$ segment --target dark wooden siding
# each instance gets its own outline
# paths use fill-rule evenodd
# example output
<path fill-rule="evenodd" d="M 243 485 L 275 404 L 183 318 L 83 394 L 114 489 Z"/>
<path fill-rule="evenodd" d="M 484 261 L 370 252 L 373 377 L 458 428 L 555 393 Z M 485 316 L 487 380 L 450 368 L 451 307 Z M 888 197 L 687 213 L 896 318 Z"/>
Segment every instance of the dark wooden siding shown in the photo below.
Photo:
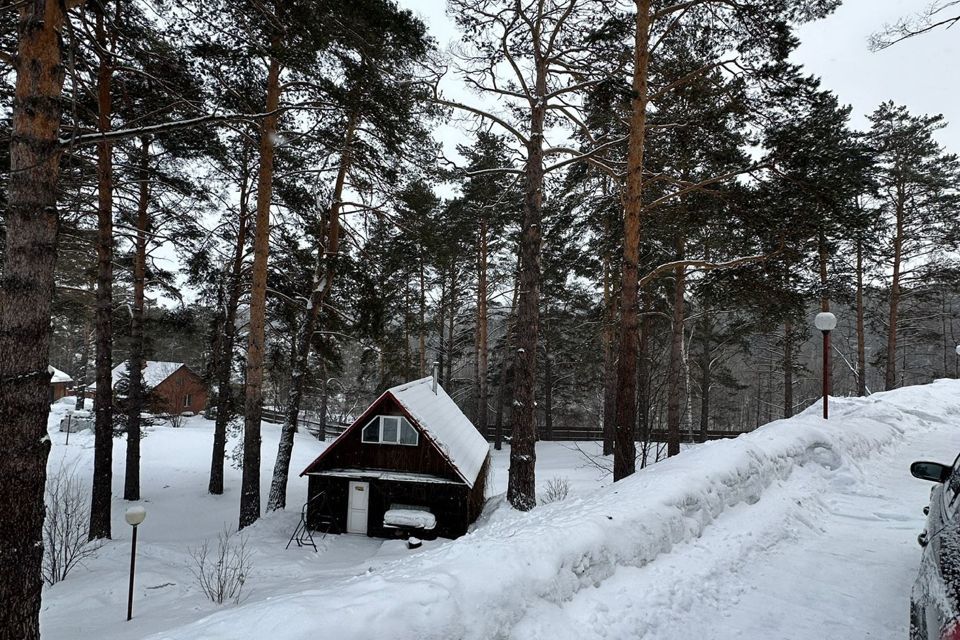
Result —
<path fill-rule="evenodd" d="M 51 402 L 55 402 L 60 399 L 70 394 L 69 386 L 71 383 L 65 382 L 50 383 L 50 394 Z"/>
<path fill-rule="evenodd" d="M 376 405 L 370 409 L 358 427 L 347 432 L 333 444 L 328 452 L 315 467 L 311 466 L 311 471 L 335 469 L 372 469 L 429 474 L 452 480 L 461 480 L 460 476 L 452 466 L 421 432 L 416 446 L 362 443 L 362 430 L 376 415 L 404 415 L 392 397 L 386 396 Z"/>
<path fill-rule="evenodd" d="M 436 537 L 454 538 L 464 534 L 476 516 L 471 516 L 471 492 L 466 485 L 431 483 L 402 482 L 372 478 L 346 478 L 310 475 L 309 482 L 308 526 L 319 530 L 323 516 L 333 517 L 335 532 L 344 532 L 346 528 L 349 483 L 353 481 L 368 482 L 371 487 L 368 508 L 368 536 L 388 538 L 397 537 L 402 533 L 397 529 L 383 526 L 384 513 L 394 504 L 400 504 L 427 507 L 437 520 L 437 527 L 431 532 L 416 533 L 418 537 L 429 539 Z M 322 491 L 326 493 L 324 501 L 313 499 Z"/>

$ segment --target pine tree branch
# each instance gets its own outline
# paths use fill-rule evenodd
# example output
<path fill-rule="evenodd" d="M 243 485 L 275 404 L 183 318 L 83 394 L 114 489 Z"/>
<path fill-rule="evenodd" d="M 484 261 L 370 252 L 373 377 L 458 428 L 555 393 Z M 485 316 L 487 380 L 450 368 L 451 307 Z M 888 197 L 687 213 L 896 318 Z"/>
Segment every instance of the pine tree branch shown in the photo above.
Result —
<path fill-rule="evenodd" d="M 719 67 L 736 62 L 732 60 L 722 60 L 716 61 L 690 72 L 668 84 L 657 91 L 650 94 L 649 99 L 652 102 L 657 100 L 673 90 L 696 78 L 701 76 Z"/>
<path fill-rule="evenodd" d="M 521 133 L 514 127 L 501 118 L 489 112 L 461 103 L 440 98 L 438 94 L 434 93 L 431 101 L 436 104 L 453 108 L 468 112 L 491 121 L 497 124 L 510 133 L 525 146 L 529 143 L 528 138 Z"/>
<path fill-rule="evenodd" d="M 760 169 L 770 167 L 767 163 L 753 165 L 749 167 L 732 171 L 724 174 L 718 175 L 696 183 L 692 183 L 672 193 L 660 197 L 643 207 L 646 209 L 652 209 L 670 200 L 701 189 L 704 187 L 724 181 L 744 174 L 748 174 Z"/>
<path fill-rule="evenodd" d="M 584 161 L 601 170 L 611 176 L 617 179 L 622 178 L 622 174 L 597 157 L 596 156 L 612 147 L 622 144 L 626 141 L 626 137 L 621 137 L 602 144 L 586 152 L 560 147 L 556 147 L 549 149 L 544 152 L 544 156 L 554 155 L 562 153 L 572 154 L 570 157 L 544 168 L 544 173 L 546 174 L 563 167 L 577 162 Z"/>
<path fill-rule="evenodd" d="M 295 107 L 284 107 L 270 112 L 252 113 L 212 114 L 198 117 L 133 128 L 122 129 L 84 134 L 76 136 L 60 138 L 59 143 L 61 147 L 74 147 L 85 146 L 107 141 L 120 140 L 149 135 L 168 133 L 174 131 L 208 124 L 227 123 L 252 120 L 258 120 L 282 113 Z"/>
<path fill-rule="evenodd" d="M 922 12 L 916 15 L 901 19 L 893 25 L 886 24 L 881 32 L 871 35 L 869 45 L 871 50 L 878 51 L 888 48 L 902 41 L 928 32 L 941 27 L 948 29 L 960 22 L 960 15 L 942 19 L 934 19 L 937 15 L 949 8 L 960 4 L 960 0 L 950 0 L 943 2 L 935 2 L 929 6 Z"/>
<path fill-rule="evenodd" d="M 782 238 L 779 247 L 770 253 L 745 256 L 724 262 L 712 262 L 705 260 L 680 260 L 662 264 L 639 279 L 638 284 L 641 289 L 664 273 L 671 271 L 679 267 L 692 268 L 697 271 L 727 270 L 746 264 L 766 261 L 778 255 L 784 251 L 785 245 Z"/>

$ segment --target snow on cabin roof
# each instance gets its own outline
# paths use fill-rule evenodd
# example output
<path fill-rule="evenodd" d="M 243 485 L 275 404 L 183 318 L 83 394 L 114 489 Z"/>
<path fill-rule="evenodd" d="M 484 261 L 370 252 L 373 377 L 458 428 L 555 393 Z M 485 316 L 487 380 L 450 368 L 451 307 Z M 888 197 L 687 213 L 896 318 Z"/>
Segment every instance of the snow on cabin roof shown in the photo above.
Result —
<path fill-rule="evenodd" d="M 184 363 L 159 361 L 146 361 L 142 374 L 145 390 L 153 389 L 169 377 L 179 369 L 184 366 Z M 112 373 L 112 384 L 115 388 L 117 384 L 127 373 L 128 361 L 125 361 L 113 368 Z M 96 387 L 95 383 L 87 387 L 91 389 Z"/>
<path fill-rule="evenodd" d="M 371 404 L 363 414 L 310 464 L 301 474 L 339 475 L 347 471 L 369 473 L 369 470 L 336 470 L 318 471 L 314 470 L 323 458 L 343 440 L 347 434 L 365 425 L 372 410 L 388 396 L 393 398 L 422 433 L 452 465 L 464 482 L 472 489 L 489 453 L 489 444 L 439 384 L 434 394 L 431 376 L 388 389 Z M 406 472 L 404 476 L 414 476 Z"/>
<path fill-rule="evenodd" d="M 52 376 L 50 382 L 53 383 L 64 383 L 73 382 L 73 379 L 66 373 L 52 366 L 48 366 L 48 370 Z"/>
<path fill-rule="evenodd" d="M 473 486 L 489 452 L 489 444 L 438 383 L 434 394 L 432 377 L 428 377 L 391 388 L 386 393 L 392 395 L 447 458 L 462 476 L 469 486 Z"/>

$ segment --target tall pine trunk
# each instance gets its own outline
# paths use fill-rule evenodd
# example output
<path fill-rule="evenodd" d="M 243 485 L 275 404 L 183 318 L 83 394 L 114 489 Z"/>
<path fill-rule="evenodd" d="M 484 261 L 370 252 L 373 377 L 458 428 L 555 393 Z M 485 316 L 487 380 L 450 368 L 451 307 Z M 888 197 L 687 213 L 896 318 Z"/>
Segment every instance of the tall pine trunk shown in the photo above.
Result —
<path fill-rule="evenodd" d="M 609 252 L 605 252 L 603 258 L 603 301 L 604 305 L 603 326 L 601 335 L 603 352 L 603 456 L 613 455 L 614 449 L 614 441 L 616 430 L 616 351 L 616 333 L 615 329 L 616 315 L 616 299 L 614 295 L 612 284 L 612 277 Z"/>
<path fill-rule="evenodd" d="M 326 358 L 320 357 L 320 371 L 321 375 L 320 388 L 321 393 L 318 420 L 320 426 L 318 436 L 319 441 L 325 441 L 327 429 L 328 401 L 328 372 Z"/>
<path fill-rule="evenodd" d="M 793 408 L 794 404 L 793 393 L 793 350 L 794 330 L 792 320 L 788 318 L 784 322 L 784 352 L 783 356 L 784 394 L 784 405 L 783 412 L 784 418 L 789 418 L 793 416 Z"/>
<path fill-rule="evenodd" d="M 248 231 L 249 163 L 248 147 L 245 143 L 242 155 L 239 203 L 239 220 L 230 275 L 229 288 L 222 321 L 217 364 L 217 400 L 210 477 L 208 487 L 209 494 L 222 495 L 224 488 L 224 462 L 226 451 L 226 434 L 233 410 L 233 392 L 231 384 L 231 378 L 236 332 L 236 316 L 243 287 L 243 269 L 246 240 Z"/>
<path fill-rule="evenodd" d="M 148 225 L 149 185 L 149 161 L 150 141 L 145 136 L 141 141 L 135 249 L 133 265 L 133 305 L 131 311 L 131 342 L 128 366 L 129 381 L 128 394 L 127 437 L 125 468 L 124 500 L 140 500 L 140 462 L 141 416 L 145 396 L 141 371 L 144 364 L 144 332 L 143 328 L 144 314 L 146 255 L 146 249 Z"/>
<path fill-rule="evenodd" d="M 674 268 L 674 291 L 670 353 L 668 373 L 667 406 L 667 456 L 679 455 L 680 450 L 681 432 L 680 428 L 681 416 L 680 404 L 682 389 L 681 375 L 683 364 L 685 306 L 685 267 L 681 265 Z M 683 260 L 685 256 L 685 242 L 682 236 L 678 236 L 676 242 L 677 260 Z"/>
<path fill-rule="evenodd" d="M 546 112 L 545 107 L 547 60 L 542 59 L 536 47 L 534 53 L 536 72 L 534 94 L 537 99 L 531 106 L 529 140 L 527 146 L 523 216 L 520 241 L 520 277 L 516 329 L 517 345 L 514 369 L 514 406 L 507 499 L 515 509 L 526 511 L 536 506 L 535 486 L 536 438 L 536 356 L 539 328 L 540 260 L 543 186 L 544 182 L 543 149 L 543 135 Z"/>
<path fill-rule="evenodd" d="M 504 411 L 510 373 L 510 359 L 509 355 L 512 347 L 514 327 L 516 320 L 516 313 L 519 291 L 519 267 L 514 282 L 514 288 L 511 303 L 510 311 L 506 319 L 504 341 L 500 360 L 501 368 L 498 389 L 495 422 L 495 429 L 494 450 L 501 450 L 502 446 L 504 429 L 503 430 Z"/>
<path fill-rule="evenodd" d="M 894 241 L 894 252 L 892 270 L 892 277 L 889 304 L 888 329 L 886 355 L 885 380 L 885 390 L 891 390 L 897 387 L 896 368 L 897 344 L 897 334 L 899 315 L 901 267 L 904 239 L 905 196 L 902 189 L 898 187 L 898 196 L 896 210 L 896 225 Z"/>
<path fill-rule="evenodd" d="M 476 369 L 476 427 L 484 437 L 488 437 L 488 388 L 487 384 L 488 368 L 488 292 L 487 273 L 488 265 L 487 224 L 485 219 L 480 222 L 479 232 L 477 273 L 478 279 L 477 290 Z"/>
<path fill-rule="evenodd" d="M 439 378 L 444 370 L 444 365 L 446 361 L 446 347 L 445 334 L 447 303 L 447 293 L 446 274 L 444 270 L 440 268 L 439 272 L 440 278 L 440 299 L 437 311 L 437 332 L 439 340 L 439 344 L 437 358 L 437 374 Z"/>
<path fill-rule="evenodd" d="M 821 300 L 820 301 L 822 312 L 830 312 L 830 302 L 828 280 L 828 263 L 829 255 L 824 228 L 821 227 L 818 233 L 818 256 Z"/>
<path fill-rule="evenodd" d="M 251 285 L 246 384 L 243 456 L 239 524 L 241 529 L 255 522 L 260 516 L 260 459 L 261 443 L 260 424 L 263 400 L 262 393 L 265 340 L 265 325 L 267 270 L 269 247 L 270 208 L 271 204 L 277 115 L 271 115 L 263 119 L 260 130 L 260 160 L 258 182 L 256 220 L 254 240 L 254 260 Z M 276 55 L 271 55 L 267 80 L 266 111 L 272 113 L 278 109 L 280 94 L 280 64 Z M 277 37 L 273 43 L 274 50 L 280 45 Z"/>
<path fill-rule="evenodd" d="M 553 441 L 553 375 L 551 351 L 549 332 L 549 305 L 545 310 L 545 316 L 543 336 L 544 350 L 544 421 L 545 439 L 549 441 Z"/>
<path fill-rule="evenodd" d="M 651 384 L 652 371 L 649 344 L 651 334 L 653 330 L 653 303 L 651 291 L 647 287 L 643 293 L 643 318 L 640 328 L 639 342 L 636 354 L 637 362 L 636 382 L 637 386 L 637 404 L 636 411 L 639 416 L 639 433 L 643 443 L 649 443 L 653 429 L 650 424 Z"/>
<path fill-rule="evenodd" d="M 5 215 L 6 251 L 0 275 L 0 426 L 0 503 L 5 507 L 0 523 L 0 597 L 4 607 L 0 619 L 0 637 L 22 640 L 39 640 L 39 613 L 41 604 L 45 478 L 50 442 L 47 433 L 49 379 L 48 366 L 51 301 L 53 296 L 58 224 L 57 196 L 61 153 L 58 141 L 62 109 L 61 95 L 63 80 L 60 33 L 64 22 L 63 3 L 53 0 L 37 0 L 21 5 L 10 148 L 10 166 L 7 210 Z"/>
<path fill-rule="evenodd" d="M 702 311 L 701 323 L 702 345 L 700 356 L 701 387 L 700 420 L 700 426 L 699 442 L 707 442 L 710 420 L 710 406 L 712 379 L 712 346 L 711 342 L 713 329 L 712 320 L 709 308 L 705 306 Z"/>
<path fill-rule="evenodd" d="M 614 480 L 620 480 L 634 473 L 636 454 L 635 432 L 636 428 L 638 325 L 638 270 L 643 201 L 643 175 L 648 83 L 650 21 L 650 0 L 636 0 L 635 42 L 630 125 L 627 162 L 626 193 L 624 204 L 624 236 L 620 311 L 621 322 L 616 404 L 616 434 L 614 456 Z"/>
<path fill-rule="evenodd" d="M 83 331 L 83 340 L 81 348 L 79 369 L 76 378 L 77 382 L 75 387 L 76 395 L 75 410 L 83 410 L 85 406 L 85 392 L 88 385 L 89 353 L 93 327 L 93 317 L 86 308 L 84 311 L 85 319 Z"/>
<path fill-rule="evenodd" d="M 864 274 L 863 257 L 863 238 L 858 236 L 856 244 L 856 320 L 857 342 L 857 383 L 858 395 L 862 397 L 867 395 L 866 382 L 865 328 L 864 323 L 864 317 L 863 278 Z"/>
<path fill-rule="evenodd" d="M 425 270 L 423 252 L 420 250 L 419 261 L 419 315 L 418 338 L 419 364 L 419 376 L 422 377 L 426 376 L 426 295 Z"/>
<path fill-rule="evenodd" d="M 339 252 L 340 218 L 343 191 L 352 156 L 351 151 L 357 118 L 353 115 L 348 122 L 326 227 L 326 240 L 323 255 L 318 257 L 317 266 L 313 281 L 313 288 L 308 298 L 308 308 L 298 336 L 290 388 L 287 399 L 286 408 L 267 507 L 268 511 L 284 509 L 286 504 L 286 492 L 295 433 L 297 429 L 314 333 L 320 312 L 332 287 Z"/>
<path fill-rule="evenodd" d="M 452 390 L 452 365 L 454 349 L 455 329 L 455 323 L 458 299 L 457 278 L 457 271 L 455 263 L 451 267 L 450 277 L 449 302 L 450 307 L 447 319 L 447 332 L 446 347 L 444 351 L 446 355 L 446 359 L 443 380 L 443 386 Z M 443 328 L 441 325 L 441 340 L 443 340 Z"/>
<path fill-rule="evenodd" d="M 112 211 L 113 170 L 112 163 L 112 143 L 106 141 L 98 144 L 97 174 L 98 187 L 97 238 L 97 254 L 98 258 L 96 304 L 96 344 L 95 367 L 96 371 L 95 412 L 95 438 L 92 492 L 89 535 L 90 539 L 111 538 L 111 506 L 113 431 L 112 334 L 113 236 Z M 102 132 L 110 131 L 112 109 L 111 92 L 112 67 L 106 37 L 103 12 L 98 10 L 96 21 L 96 35 L 100 52 L 100 58 L 97 81 L 98 129 Z"/>

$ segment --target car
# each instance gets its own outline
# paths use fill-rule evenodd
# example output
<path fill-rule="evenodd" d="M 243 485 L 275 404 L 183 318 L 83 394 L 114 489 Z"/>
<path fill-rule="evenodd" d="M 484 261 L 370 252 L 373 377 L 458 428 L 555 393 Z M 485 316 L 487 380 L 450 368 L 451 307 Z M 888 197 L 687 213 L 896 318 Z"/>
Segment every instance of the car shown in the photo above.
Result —
<path fill-rule="evenodd" d="M 931 492 L 929 505 L 923 509 L 927 516 L 926 528 L 917 538 L 923 550 L 919 573 L 912 591 L 910 609 L 910 640 L 960 640 L 960 455 L 952 465 L 923 461 L 914 462 L 910 468 L 911 474 L 917 478 L 934 482 Z"/>

